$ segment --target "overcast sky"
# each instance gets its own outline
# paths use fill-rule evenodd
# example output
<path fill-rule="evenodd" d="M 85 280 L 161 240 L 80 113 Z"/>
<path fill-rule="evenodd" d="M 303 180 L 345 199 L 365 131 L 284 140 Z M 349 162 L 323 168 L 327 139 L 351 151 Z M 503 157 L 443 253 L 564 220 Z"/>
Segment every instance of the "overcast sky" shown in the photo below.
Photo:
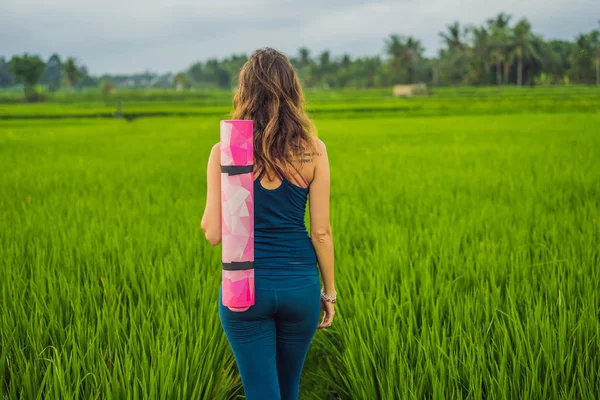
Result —
<path fill-rule="evenodd" d="M 45 58 L 56 51 L 61 57 L 74 56 L 87 66 L 91 74 L 141 72 L 148 70 L 155 72 L 181 71 L 193 63 L 215 57 L 221 58 L 236 53 L 250 54 L 255 48 L 271 46 L 293 55 L 300 46 L 307 46 L 314 55 L 328 48 L 334 57 L 346 52 L 354 56 L 375 55 L 383 52 L 384 40 L 389 34 L 412 35 L 423 42 L 427 55 L 435 55 L 441 43 L 438 32 L 455 20 L 465 24 L 480 24 L 502 11 L 513 15 L 513 21 L 526 16 L 532 24 L 534 31 L 546 38 L 572 39 L 579 33 L 599 28 L 600 0 L 375 0 L 371 1 L 343 0 L 130 0 L 0 0 L 0 56 L 10 57 L 14 54 L 26 52 L 39 54 Z"/>

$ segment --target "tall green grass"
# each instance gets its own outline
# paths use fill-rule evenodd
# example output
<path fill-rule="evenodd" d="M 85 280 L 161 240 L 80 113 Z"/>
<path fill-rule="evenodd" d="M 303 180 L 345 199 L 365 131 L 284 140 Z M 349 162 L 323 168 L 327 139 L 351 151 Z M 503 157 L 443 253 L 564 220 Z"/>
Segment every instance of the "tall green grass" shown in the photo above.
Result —
<path fill-rule="evenodd" d="M 328 148 L 332 172 L 331 213 L 336 255 L 336 279 L 340 302 L 333 327 L 316 335 L 307 360 L 301 388 L 303 399 L 436 399 L 455 398 L 482 399 L 597 398 L 600 391 L 600 252 L 600 115 L 582 113 L 380 119 L 317 119 L 317 127 Z M 0 126 L 0 396 L 9 399 L 161 399 L 236 398 L 243 393 L 232 356 L 220 326 L 217 311 L 221 253 L 204 241 L 199 226 L 204 204 L 206 163 L 210 146 L 218 140 L 218 120 L 212 118 L 141 119 L 128 123 L 113 120 L 5 121 Z"/>
<path fill-rule="evenodd" d="M 383 399 L 463 398 L 484 399 L 597 398 L 600 391 L 600 250 L 600 119 L 596 116 L 503 117 L 360 121 L 350 127 L 337 123 L 320 124 L 331 150 L 334 188 L 332 197 L 340 311 L 335 331 L 320 338 L 313 359 L 315 381 L 330 382 L 328 392 L 344 398 Z"/>

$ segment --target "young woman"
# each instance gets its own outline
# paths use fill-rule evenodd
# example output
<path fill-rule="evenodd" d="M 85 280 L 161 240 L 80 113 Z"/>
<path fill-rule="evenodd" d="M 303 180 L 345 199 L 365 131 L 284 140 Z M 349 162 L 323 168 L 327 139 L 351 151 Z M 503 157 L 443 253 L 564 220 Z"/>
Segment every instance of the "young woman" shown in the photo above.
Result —
<path fill-rule="evenodd" d="M 295 70 L 285 55 L 271 48 L 264 48 L 254 52 L 240 71 L 238 87 L 234 97 L 232 119 L 254 120 L 254 180 L 255 305 L 243 312 L 234 312 L 221 304 L 221 293 L 219 299 L 219 313 L 221 322 L 234 354 L 240 372 L 246 398 L 252 400 L 298 399 L 299 383 L 306 354 L 316 330 L 332 325 L 336 292 L 334 284 L 334 251 L 329 216 L 330 172 L 326 148 L 323 142 L 317 138 L 313 124 L 306 114 L 302 89 Z M 207 201 L 201 225 L 207 239 L 215 246 L 221 241 L 220 178 L 220 151 L 218 142 L 212 149 L 209 157 L 207 176 Z M 304 223 L 307 200 L 310 214 L 310 237 Z M 324 314 L 319 324 L 321 310 Z M 318 276 L 321 272 L 322 286 Z"/>

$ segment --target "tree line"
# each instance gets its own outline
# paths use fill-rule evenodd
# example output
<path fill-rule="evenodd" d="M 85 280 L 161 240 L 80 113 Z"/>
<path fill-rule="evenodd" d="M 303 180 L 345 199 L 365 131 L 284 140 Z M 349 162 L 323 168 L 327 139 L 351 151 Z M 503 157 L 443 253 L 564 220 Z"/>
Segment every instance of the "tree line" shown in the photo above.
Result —
<path fill-rule="evenodd" d="M 444 44 L 435 57 L 425 57 L 422 42 L 412 36 L 390 35 L 384 42 L 384 52 L 373 56 L 353 58 L 347 53 L 334 58 L 329 51 L 324 51 L 313 57 L 309 49 L 303 46 L 290 59 L 306 87 L 337 88 L 351 87 L 360 88 L 381 87 L 422 82 L 432 85 L 523 85 L 576 83 L 600 85 L 600 28 L 578 35 L 573 41 L 561 40 L 545 40 L 533 31 L 530 23 L 525 17 L 513 23 L 512 15 L 501 13 L 477 26 L 465 26 L 457 22 L 450 24 L 439 35 Z M 132 75 L 91 77 L 85 67 L 72 58 L 62 61 L 58 55 L 52 55 L 46 63 L 38 56 L 26 54 L 12 57 L 10 61 L 0 58 L 0 88 L 22 83 L 28 99 L 36 97 L 34 87 L 38 84 L 46 85 L 50 91 L 63 87 L 101 86 L 105 89 L 114 86 L 161 87 L 175 86 L 181 89 L 192 87 L 203 88 L 230 88 L 234 86 L 236 74 L 249 57 L 245 54 L 234 55 L 220 60 L 216 58 L 194 64 L 176 75 L 166 74 L 161 76 L 149 73 Z"/>

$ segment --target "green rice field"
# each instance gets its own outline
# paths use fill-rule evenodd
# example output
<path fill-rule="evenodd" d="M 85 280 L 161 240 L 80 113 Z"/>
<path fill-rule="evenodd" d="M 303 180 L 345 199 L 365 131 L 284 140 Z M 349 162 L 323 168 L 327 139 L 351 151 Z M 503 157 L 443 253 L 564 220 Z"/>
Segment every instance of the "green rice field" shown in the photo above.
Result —
<path fill-rule="evenodd" d="M 335 250 L 336 283 L 339 299 L 333 327 L 316 333 L 304 368 L 301 399 L 599 399 L 600 393 L 600 91 L 588 88 L 561 94 L 531 91 L 496 94 L 485 89 L 442 92 L 428 98 L 396 100 L 374 90 L 360 103 L 351 94 L 309 95 L 309 108 L 342 110 L 314 114 L 319 135 L 327 146 L 331 168 L 331 219 Z M 219 119 L 229 111 L 229 99 L 206 105 L 169 101 L 169 108 L 192 110 L 190 116 L 141 117 L 130 121 L 111 118 L 61 118 L 86 107 L 59 100 L 50 104 L 0 104 L 0 399 L 243 399 L 242 386 L 217 313 L 221 248 L 208 245 L 199 226 L 204 206 L 206 167 L 210 147 L 219 140 Z M 160 99 L 138 107 L 161 109 Z M 35 115 L 56 115 L 58 119 L 25 119 Z M 396 108 L 402 105 L 420 105 L 411 112 Z"/>

